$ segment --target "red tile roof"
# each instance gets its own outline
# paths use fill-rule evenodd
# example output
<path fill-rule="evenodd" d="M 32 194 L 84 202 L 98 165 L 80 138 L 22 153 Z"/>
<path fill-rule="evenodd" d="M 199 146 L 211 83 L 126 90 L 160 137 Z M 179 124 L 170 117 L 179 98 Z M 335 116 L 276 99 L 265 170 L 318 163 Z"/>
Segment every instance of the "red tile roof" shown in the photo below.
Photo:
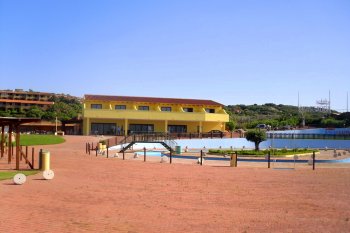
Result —
<path fill-rule="evenodd" d="M 85 96 L 85 100 L 94 101 L 115 101 L 132 102 L 136 102 L 157 103 L 178 104 L 203 105 L 222 106 L 224 106 L 223 105 L 217 102 L 210 100 L 189 99 L 173 98 L 167 98 L 149 97 L 145 97 L 123 96 L 119 96 L 97 95 L 92 95 L 88 94 L 86 95 Z"/>

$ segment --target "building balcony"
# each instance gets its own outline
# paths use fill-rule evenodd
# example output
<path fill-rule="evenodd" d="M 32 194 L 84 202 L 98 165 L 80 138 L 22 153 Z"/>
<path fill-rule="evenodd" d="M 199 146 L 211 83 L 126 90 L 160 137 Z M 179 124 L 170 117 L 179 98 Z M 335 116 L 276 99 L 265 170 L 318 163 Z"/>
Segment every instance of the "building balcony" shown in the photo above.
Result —
<path fill-rule="evenodd" d="M 120 110 L 98 109 L 84 109 L 83 114 L 84 118 L 107 119 L 132 119 L 137 120 L 141 119 L 144 120 L 157 120 L 180 121 L 196 121 L 225 122 L 229 122 L 229 115 L 225 113 L 217 113 L 195 112 L 173 112 L 151 111 L 129 110 Z"/>

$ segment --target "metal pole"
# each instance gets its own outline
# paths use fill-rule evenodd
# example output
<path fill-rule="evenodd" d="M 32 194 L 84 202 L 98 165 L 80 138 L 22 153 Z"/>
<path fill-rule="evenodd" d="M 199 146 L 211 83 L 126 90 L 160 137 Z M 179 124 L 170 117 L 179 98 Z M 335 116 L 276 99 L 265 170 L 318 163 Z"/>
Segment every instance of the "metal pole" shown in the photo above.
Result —
<path fill-rule="evenodd" d="M 203 161 L 203 151 L 201 149 L 200 154 L 200 160 L 201 158 L 200 164 L 202 167 Z"/>
<path fill-rule="evenodd" d="M 123 159 L 124 161 L 125 159 L 125 154 L 124 147 L 122 147 Z"/>
<path fill-rule="evenodd" d="M 146 148 L 144 146 L 144 162 L 146 162 Z"/>
<path fill-rule="evenodd" d="M 98 154 L 98 147 L 97 145 L 95 149 L 96 153 L 96 158 Z"/>
<path fill-rule="evenodd" d="M 170 149 L 170 164 L 172 164 L 172 151 Z"/>
<path fill-rule="evenodd" d="M 56 132 L 55 130 L 55 135 L 57 135 L 57 127 L 58 129 L 57 120 L 58 120 L 56 115 L 55 122 L 55 128 Z"/>
<path fill-rule="evenodd" d="M 313 158 L 313 170 L 315 170 L 315 151 L 313 151 L 312 160 Z"/>
<path fill-rule="evenodd" d="M 268 168 L 270 168 L 270 150 L 268 153 Z"/>

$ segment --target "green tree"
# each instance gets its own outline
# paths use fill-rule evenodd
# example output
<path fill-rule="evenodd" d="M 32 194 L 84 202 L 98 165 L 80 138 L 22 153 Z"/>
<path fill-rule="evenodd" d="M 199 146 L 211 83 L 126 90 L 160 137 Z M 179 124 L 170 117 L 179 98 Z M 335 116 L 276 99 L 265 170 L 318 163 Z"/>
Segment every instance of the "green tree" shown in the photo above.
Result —
<path fill-rule="evenodd" d="M 56 117 L 61 121 L 64 120 L 68 120 L 77 117 L 79 113 L 80 115 L 82 112 L 82 105 L 77 98 L 61 96 L 52 96 L 50 100 L 54 102 L 54 105 L 53 105 L 46 111 L 44 116 L 42 117 L 47 120 L 54 121 Z"/>
<path fill-rule="evenodd" d="M 37 106 L 32 106 L 26 113 L 26 117 L 39 118 L 41 118 L 45 113 L 44 111 Z"/>
<path fill-rule="evenodd" d="M 247 134 L 246 135 L 246 139 L 249 141 L 254 142 L 255 146 L 255 150 L 258 151 L 259 151 L 259 145 L 261 142 L 266 140 L 266 134 L 264 130 L 255 129 L 253 130 L 248 130 Z"/>
<path fill-rule="evenodd" d="M 66 103 L 62 102 L 57 102 L 49 108 L 45 114 L 44 118 L 51 121 L 55 120 L 56 116 L 60 121 L 64 120 L 68 120 L 73 118 L 77 116 L 77 113 L 72 106 Z"/>
<path fill-rule="evenodd" d="M 231 133 L 235 128 L 235 124 L 236 126 L 235 122 L 231 121 L 227 122 L 226 123 L 226 129 L 230 131 Z"/>
<path fill-rule="evenodd" d="M 9 110 L 5 110 L 7 111 L 0 111 L 0 116 L 3 117 L 11 117 L 11 111 Z"/>

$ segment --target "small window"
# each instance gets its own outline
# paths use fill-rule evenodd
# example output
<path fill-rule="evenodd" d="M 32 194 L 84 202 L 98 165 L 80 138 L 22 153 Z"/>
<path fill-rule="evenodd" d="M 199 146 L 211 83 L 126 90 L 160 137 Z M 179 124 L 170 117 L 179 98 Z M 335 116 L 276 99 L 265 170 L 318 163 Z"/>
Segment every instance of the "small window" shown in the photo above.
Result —
<path fill-rule="evenodd" d="M 115 105 L 115 110 L 125 110 L 126 109 L 126 105 Z"/>
<path fill-rule="evenodd" d="M 206 108 L 205 111 L 208 113 L 215 113 L 215 109 Z"/>
<path fill-rule="evenodd" d="M 149 111 L 149 106 L 138 106 L 138 110 L 147 111 Z"/>
<path fill-rule="evenodd" d="M 91 109 L 102 109 L 102 104 L 91 104 Z"/>
<path fill-rule="evenodd" d="M 170 112 L 171 112 L 172 108 L 171 110 L 171 107 L 161 107 L 161 111 Z"/>
<path fill-rule="evenodd" d="M 193 108 L 183 108 L 184 112 L 193 112 Z"/>

